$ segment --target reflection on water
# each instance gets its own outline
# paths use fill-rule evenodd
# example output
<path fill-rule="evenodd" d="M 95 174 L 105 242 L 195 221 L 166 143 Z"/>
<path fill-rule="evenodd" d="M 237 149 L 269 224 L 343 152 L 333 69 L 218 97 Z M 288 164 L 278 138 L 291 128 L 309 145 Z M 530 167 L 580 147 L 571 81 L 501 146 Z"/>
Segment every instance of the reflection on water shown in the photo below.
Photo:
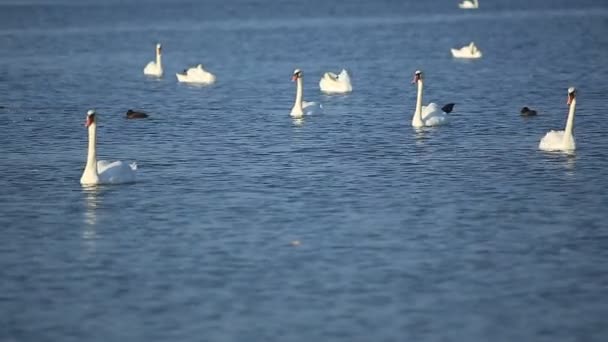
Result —
<path fill-rule="evenodd" d="M 97 217 L 97 211 L 101 206 L 100 188 L 95 186 L 96 187 L 83 187 L 83 192 L 85 200 L 84 221 L 82 236 L 83 242 L 89 251 L 93 251 L 95 247 Z"/>
<path fill-rule="evenodd" d="M 293 124 L 297 126 L 302 126 L 304 122 L 303 118 L 293 118 Z"/>

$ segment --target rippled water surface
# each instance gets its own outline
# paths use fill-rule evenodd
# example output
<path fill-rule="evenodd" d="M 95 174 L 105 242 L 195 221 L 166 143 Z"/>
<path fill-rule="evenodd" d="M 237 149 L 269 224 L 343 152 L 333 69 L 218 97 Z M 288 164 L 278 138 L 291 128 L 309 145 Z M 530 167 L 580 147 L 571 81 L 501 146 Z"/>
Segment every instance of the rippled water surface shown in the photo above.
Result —
<path fill-rule="evenodd" d="M 608 337 L 608 228 L 607 155 L 608 5 L 603 1 L 482 1 L 479 11 L 459 11 L 456 1 L 261 1 L 257 0 L 161 1 L 0 1 L 0 341 L 606 341 Z M 99 111 L 98 156 L 139 163 L 138 183 L 83 189 L 78 182 L 86 159 L 85 112 L 92 107 Z M 457 103 L 448 125 L 416 132 L 410 125 L 417 90 L 409 83 L 416 68 L 426 72 L 425 101 Z M 563 129 L 567 112 L 566 89 L 571 85 L 579 90 L 575 133 L 578 149 L 573 156 L 538 151 L 539 140 L 549 129 Z M 323 103 L 324 112 L 295 122 L 288 116 L 296 93 L 290 76 L 295 67 L 304 69 L 304 99 Z M 350 96 L 320 95 L 317 82 L 324 71 L 338 71 L 343 67 L 350 69 L 354 90 Z M 195 87 L 178 84 L 173 73 L 199 62 L 219 77 L 214 87 Z M 141 69 L 153 58 L 155 42 L 163 43 L 165 77 L 159 80 L 145 78 Z M 453 60 L 448 49 L 475 41 L 485 56 L 477 61 Z M 149 112 L 147 120 L 126 121 L 123 114 L 131 107 Z M 539 111 L 538 117 L 521 118 L 518 110 L 525 104 Z"/>

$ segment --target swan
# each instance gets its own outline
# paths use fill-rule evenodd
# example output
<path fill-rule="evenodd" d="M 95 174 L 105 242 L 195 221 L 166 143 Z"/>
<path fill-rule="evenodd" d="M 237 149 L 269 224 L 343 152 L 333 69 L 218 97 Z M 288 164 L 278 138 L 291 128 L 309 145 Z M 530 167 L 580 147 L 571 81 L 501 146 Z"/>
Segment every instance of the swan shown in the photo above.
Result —
<path fill-rule="evenodd" d="M 447 104 L 441 108 L 436 103 L 430 103 L 426 106 L 422 106 L 423 81 L 422 72 L 418 69 L 414 75 L 414 80 L 411 82 L 417 84 L 417 99 L 415 111 L 412 120 L 412 126 L 418 128 L 428 126 L 435 126 L 444 124 L 447 118 L 447 114 L 451 113 L 455 104 L 451 103 Z"/>
<path fill-rule="evenodd" d="M 475 9 L 479 8 L 479 5 L 478 0 L 465 0 L 459 4 L 459 8 L 464 9 Z"/>
<path fill-rule="evenodd" d="M 198 64 L 196 67 L 192 67 L 186 70 L 184 70 L 181 74 L 176 72 L 176 76 L 179 82 L 187 83 L 206 84 L 211 84 L 215 82 L 216 78 L 213 74 L 205 70 L 204 69 L 202 64 Z"/>
<path fill-rule="evenodd" d="M 161 57 L 162 49 L 161 44 L 157 44 L 156 47 L 156 61 L 150 61 L 146 66 L 143 71 L 145 75 L 158 77 L 162 77 L 163 73 L 162 62 Z"/>
<path fill-rule="evenodd" d="M 88 130 L 88 151 L 87 162 L 84 171 L 80 180 L 80 184 L 87 186 L 102 184 L 113 184 L 130 183 L 135 182 L 135 172 L 138 166 L 134 163 L 130 164 L 120 161 L 111 162 L 102 160 L 97 161 L 96 154 L 96 132 L 97 116 L 94 110 L 87 111 L 87 119 L 85 125 Z"/>
<path fill-rule="evenodd" d="M 535 110 L 533 110 L 527 107 L 523 107 L 520 111 L 520 115 L 523 116 L 535 116 L 537 115 L 537 111 Z"/>
<path fill-rule="evenodd" d="M 148 116 L 149 115 L 144 112 L 140 111 L 135 111 L 131 109 L 129 109 L 126 113 L 126 118 L 128 119 L 132 119 L 147 118 Z"/>
<path fill-rule="evenodd" d="M 460 58 L 475 59 L 480 58 L 482 57 L 482 53 L 472 41 L 470 44 L 459 49 L 451 49 L 452 56 L 455 58 Z"/>
<path fill-rule="evenodd" d="M 352 92 L 352 87 L 350 79 L 348 72 L 343 68 L 339 75 L 331 72 L 326 72 L 321 79 L 319 83 L 320 90 L 323 92 L 332 94 L 347 93 Z"/>
<path fill-rule="evenodd" d="M 569 111 L 566 123 L 565 131 L 557 131 L 551 130 L 542 138 L 539 145 L 539 149 L 546 151 L 563 151 L 565 152 L 574 151 L 576 148 L 575 140 L 573 134 L 575 113 L 576 101 L 576 90 L 573 86 L 568 89 L 568 96 L 567 105 L 569 105 Z"/>
<path fill-rule="evenodd" d="M 322 105 L 312 102 L 303 101 L 303 86 L 302 71 L 299 69 L 295 69 L 292 76 L 292 81 L 296 81 L 296 97 L 295 102 L 290 114 L 294 118 L 300 118 L 305 114 L 312 114 L 322 109 Z"/>

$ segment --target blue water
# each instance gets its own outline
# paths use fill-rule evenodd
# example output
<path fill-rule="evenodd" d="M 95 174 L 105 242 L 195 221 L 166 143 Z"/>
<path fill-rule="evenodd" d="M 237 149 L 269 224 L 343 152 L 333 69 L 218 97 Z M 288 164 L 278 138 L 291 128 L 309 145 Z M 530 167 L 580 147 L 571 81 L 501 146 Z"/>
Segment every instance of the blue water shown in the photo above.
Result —
<path fill-rule="evenodd" d="M 604 341 L 608 340 L 608 223 L 608 154 L 606 95 L 608 91 L 608 4 L 604 1 L 482 0 L 479 11 L 459 11 L 456 1 L 302 1 L 220 0 L 143 1 L 0 0 L 0 341 Z M 85 112 L 93 107 L 99 112 L 98 153 L 102 159 L 136 161 L 139 167 L 137 184 L 83 189 L 78 182 L 86 159 Z M 425 71 L 425 100 L 457 103 L 449 125 L 417 132 L 410 126 L 417 91 L 410 81 L 416 68 Z M 538 151 L 539 139 L 550 129 L 563 129 L 567 112 L 566 89 L 571 85 L 579 89 L 575 133 L 578 149 L 573 156 Z M 296 67 L 304 70 L 305 100 L 322 102 L 325 111 L 296 123 L 288 116 L 296 93 L 290 75 Z M 338 71 L 343 67 L 350 69 L 354 90 L 350 96 L 323 96 L 317 82 L 324 71 Z M 195 87 L 178 84 L 173 73 L 199 62 L 219 77 L 214 87 Z M 160 81 L 143 77 L 142 68 L 152 58 L 156 41 L 163 43 L 165 75 Z M 475 61 L 453 60 L 448 50 L 475 41 L 485 56 Z M 150 119 L 127 122 L 123 115 L 130 107 L 148 111 Z M 539 117 L 521 118 L 518 111 L 524 104 L 539 111 Z"/>

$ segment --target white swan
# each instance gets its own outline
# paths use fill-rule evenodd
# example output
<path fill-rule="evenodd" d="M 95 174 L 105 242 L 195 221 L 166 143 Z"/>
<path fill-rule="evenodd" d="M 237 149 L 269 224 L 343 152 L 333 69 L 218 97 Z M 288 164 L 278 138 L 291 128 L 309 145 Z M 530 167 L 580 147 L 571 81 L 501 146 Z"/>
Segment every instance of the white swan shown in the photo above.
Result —
<path fill-rule="evenodd" d="M 454 103 L 447 104 L 441 108 L 436 103 L 430 103 L 426 106 L 422 106 L 423 82 L 422 72 L 418 69 L 414 75 L 414 80 L 411 82 L 417 84 L 417 99 L 415 111 L 412 120 L 412 126 L 416 128 L 441 125 L 446 123 L 447 115 L 449 113 L 453 110 Z"/>
<path fill-rule="evenodd" d="M 475 59 L 480 58 L 482 57 L 482 53 L 472 41 L 470 44 L 459 49 L 451 49 L 452 56 L 456 58 L 460 58 Z"/>
<path fill-rule="evenodd" d="M 158 77 L 162 77 L 163 73 L 162 62 L 161 58 L 162 50 L 161 44 L 157 44 L 156 47 L 156 61 L 150 61 L 146 66 L 143 71 L 145 75 Z"/>
<path fill-rule="evenodd" d="M 475 9 L 479 8 L 479 5 L 478 0 L 464 0 L 463 2 L 459 4 L 459 8 L 464 9 Z"/>
<path fill-rule="evenodd" d="M 292 81 L 296 81 L 296 97 L 295 102 L 290 114 L 294 118 L 301 118 L 305 114 L 312 114 L 321 110 L 322 106 L 314 102 L 303 101 L 303 86 L 302 71 L 299 69 L 295 69 L 292 76 Z"/>
<path fill-rule="evenodd" d="M 96 128 L 97 118 L 94 110 L 87 111 L 87 118 L 85 126 L 88 128 L 88 151 L 87 162 L 84 171 L 80 180 L 80 184 L 87 186 L 102 184 L 113 184 L 130 183 L 135 182 L 135 172 L 138 166 L 134 163 L 130 164 L 120 161 L 109 162 L 101 160 L 97 162 L 96 153 Z"/>
<path fill-rule="evenodd" d="M 215 82 L 216 78 L 213 74 L 207 71 L 203 68 L 202 64 L 198 64 L 196 67 L 192 67 L 186 70 L 181 73 L 176 73 L 176 76 L 179 82 L 187 83 L 206 84 L 211 84 Z"/>
<path fill-rule="evenodd" d="M 566 123 L 565 131 L 556 131 L 552 130 L 545 135 L 541 140 L 538 148 L 545 151 L 559 151 L 570 152 L 575 150 L 576 148 L 575 140 L 573 134 L 575 113 L 576 101 L 576 90 L 573 86 L 568 89 L 568 99 L 567 103 L 569 106 L 569 111 Z"/>
<path fill-rule="evenodd" d="M 352 87 L 350 79 L 348 72 L 343 68 L 339 75 L 331 72 L 326 72 L 321 79 L 319 83 L 320 90 L 323 92 L 333 94 L 347 93 L 352 92 Z"/>

